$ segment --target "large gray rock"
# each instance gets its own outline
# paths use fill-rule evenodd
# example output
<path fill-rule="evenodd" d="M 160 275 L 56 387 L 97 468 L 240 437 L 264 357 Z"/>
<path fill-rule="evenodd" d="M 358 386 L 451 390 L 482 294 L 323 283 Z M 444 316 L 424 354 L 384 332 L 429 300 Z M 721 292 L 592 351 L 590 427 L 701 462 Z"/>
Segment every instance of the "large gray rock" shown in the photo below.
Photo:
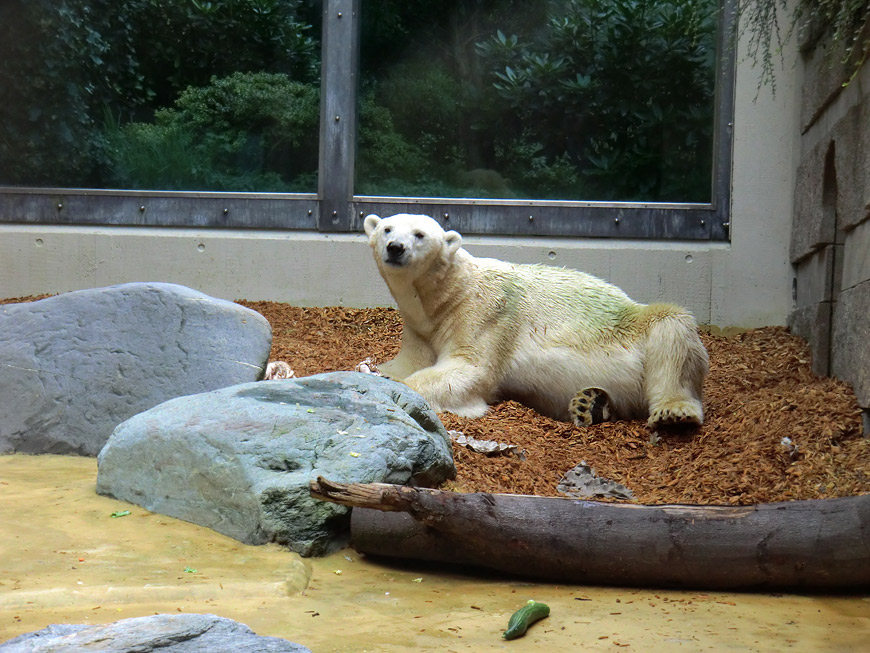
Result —
<path fill-rule="evenodd" d="M 271 327 L 264 317 L 246 308 L 178 285 L 159 283 L 132 283 L 112 287 L 77 291 L 33 302 L 0 306 L 0 453 L 16 452 L 97 455 L 116 426 L 130 417 L 174 397 L 202 392 L 262 378 L 271 345 Z"/>
<path fill-rule="evenodd" d="M 143 506 L 150 510 L 206 526 L 248 544 L 279 542 L 304 555 L 321 555 L 347 545 L 350 509 L 309 497 L 309 480 L 319 475 L 339 482 L 438 483 L 455 475 L 449 436 L 437 417 L 421 397 L 402 384 L 374 376 L 350 372 L 339 372 L 295 379 L 251 383 L 166 402 L 119 425 L 98 457 L 97 492 Z"/>
<path fill-rule="evenodd" d="M 308 648 L 280 638 L 257 636 L 248 626 L 229 619 L 209 614 L 163 614 L 127 619 L 104 625 L 52 625 L 42 630 L 22 635 L 0 645 L 0 653 L 66 653 L 96 651 L 104 653 L 127 653 L 133 651 L 144 653 L 159 651 L 163 653 L 211 653 L 230 650 L 235 653 L 311 653 Z"/>

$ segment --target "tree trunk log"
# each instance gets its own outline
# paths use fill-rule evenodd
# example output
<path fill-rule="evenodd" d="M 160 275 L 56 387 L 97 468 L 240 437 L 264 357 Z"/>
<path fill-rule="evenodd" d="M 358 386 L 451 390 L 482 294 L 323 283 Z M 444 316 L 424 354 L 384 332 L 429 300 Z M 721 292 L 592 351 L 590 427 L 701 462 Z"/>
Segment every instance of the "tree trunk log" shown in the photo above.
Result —
<path fill-rule="evenodd" d="M 367 554 L 475 565 L 532 578 L 576 583 L 708 588 L 802 587 L 854 587 L 870 585 L 870 495 L 824 500 L 784 502 L 741 507 L 615 504 L 565 498 L 480 493 L 468 494 L 385 484 L 339 484 L 320 478 L 311 482 L 311 496 L 354 507 L 351 522 L 351 546 Z"/>

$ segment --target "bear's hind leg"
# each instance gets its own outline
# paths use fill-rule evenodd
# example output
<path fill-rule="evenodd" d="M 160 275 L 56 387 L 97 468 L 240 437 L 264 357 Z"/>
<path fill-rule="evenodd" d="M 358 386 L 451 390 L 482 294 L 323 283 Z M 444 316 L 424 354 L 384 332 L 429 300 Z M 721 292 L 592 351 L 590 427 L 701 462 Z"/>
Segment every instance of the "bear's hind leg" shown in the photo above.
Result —
<path fill-rule="evenodd" d="M 569 412 L 572 422 L 578 427 L 585 427 L 611 420 L 610 400 L 606 392 L 598 388 L 587 388 L 577 393 L 571 400 L 569 404 Z"/>
<path fill-rule="evenodd" d="M 676 426 L 680 425 L 697 426 L 703 423 L 703 410 L 700 401 L 692 399 L 676 400 L 659 405 L 651 411 L 647 426 L 654 428 L 661 426 Z"/>
<path fill-rule="evenodd" d="M 703 381 L 708 369 L 708 355 L 698 335 L 694 320 L 687 312 L 675 311 L 652 324 L 647 341 L 644 368 L 645 392 L 649 407 L 648 426 L 652 428 L 671 425 L 699 425 L 703 424 L 702 389 Z M 666 311 L 668 307 L 657 308 Z"/>

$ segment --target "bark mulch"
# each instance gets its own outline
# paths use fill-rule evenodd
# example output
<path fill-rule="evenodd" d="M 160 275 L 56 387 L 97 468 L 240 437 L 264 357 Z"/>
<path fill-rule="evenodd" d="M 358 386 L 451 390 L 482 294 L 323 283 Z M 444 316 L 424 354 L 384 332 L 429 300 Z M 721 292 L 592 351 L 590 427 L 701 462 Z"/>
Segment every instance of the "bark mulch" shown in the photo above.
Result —
<path fill-rule="evenodd" d="M 583 429 L 541 416 L 514 402 L 500 403 L 481 419 L 467 419 L 444 413 L 440 416 L 446 427 L 476 438 L 515 444 L 525 450 L 525 461 L 513 456 L 487 456 L 453 445 L 458 477 L 445 485 L 448 489 L 470 492 L 481 491 L 559 496 L 555 487 L 564 473 L 584 460 L 600 475 L 630 487 L 639 503 L 746 504 L 787 500 L 841 497 L 870 492 L 870 439 L 862 437 L 860 410 L 849 385 L 841 381 L 812 375 L 808 344 L 779 327 L 768 327 L 730 336 L 701 334 L 711 358 L 711 371 L 705 384 L 706 423 L 694 432 L 653 434 L 642 421 L 610 422 Z M 286 360 L 298 376 L 352 369 L 368 356 L 381 364 L 398 354 L 401 320 L 395 309 L 301 308 L 279 303 L 240 301 L 263 314 L 272 324 L 274 335 L 270 360 Z M 798 447 L 793 452 L 781 442 L 786 436 Z"/>
<path fill-rule="evenodd" d="M 515 402 L 496 404 L 484 418 L 468 419 L 445 413 L 440 416 L 445 426 L 475 438 L 516 444 L 525 451 L 525 460 L 510 455 L 486 456 L 454 444 L 457 478 L 445 484 L 446 489 L 468 492 L 493 492 L 559 496 L 555 487 L 565 472 L 584 460 L 601 476 L 630 487 L 638 503 L 740 504 L 849 496 L 870 492 L 870 438 L 863 437 L 860 410 L 848 383 L 812 375 L 808 344 L 779 327 L 768 327 L 730 336 L 701 333 L 710 356 L 711 370 L 705 384 L 705 425 L 692 432 L 652 433 L 642 421 L 609 422 L 582 429 L 546 418 Z M 381 364 L 398 354 L 402 323 L 396 309 L 304 308 L 273 302 L 239 301 L 266 316 L 274 329 L 270 360 L 286 360 L 298 376 L 351 369 L 368 357 Z M 0 299 L 0 304 L 39 299 L 45 296 Z M 788 437 L 797 450 L 781 444 Z"/>

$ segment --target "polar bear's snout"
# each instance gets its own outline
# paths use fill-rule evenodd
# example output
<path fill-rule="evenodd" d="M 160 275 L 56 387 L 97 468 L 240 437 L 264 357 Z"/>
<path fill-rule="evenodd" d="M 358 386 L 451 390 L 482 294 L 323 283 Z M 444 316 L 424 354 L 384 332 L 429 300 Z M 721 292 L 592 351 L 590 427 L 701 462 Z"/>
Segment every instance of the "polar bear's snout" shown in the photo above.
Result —
<path fill-rule="evenodd" d="M 406 247 L 402 243 L 395 241 L 390 241 L 386 246 L 386 252 L 385 263 L 396 266 L 400 266 L 404 264 L 404 260 L 403 259 L 406 252 Z"/>
<path fill-rule="evenodd" d="M 414 274 L 423 274 L 439 256 L 449 260 L 461 246 L 462 240 L 460 235 L 454 231 L 445 232 L 438 222 L 429 216 L 405 214 L 399 214 L 383 219 L 372 213 L 364 219 L 364 229 L 380 270 L 393 276 L 394 273 L 407 274 L 409 270 L 415 270 Z"/>

